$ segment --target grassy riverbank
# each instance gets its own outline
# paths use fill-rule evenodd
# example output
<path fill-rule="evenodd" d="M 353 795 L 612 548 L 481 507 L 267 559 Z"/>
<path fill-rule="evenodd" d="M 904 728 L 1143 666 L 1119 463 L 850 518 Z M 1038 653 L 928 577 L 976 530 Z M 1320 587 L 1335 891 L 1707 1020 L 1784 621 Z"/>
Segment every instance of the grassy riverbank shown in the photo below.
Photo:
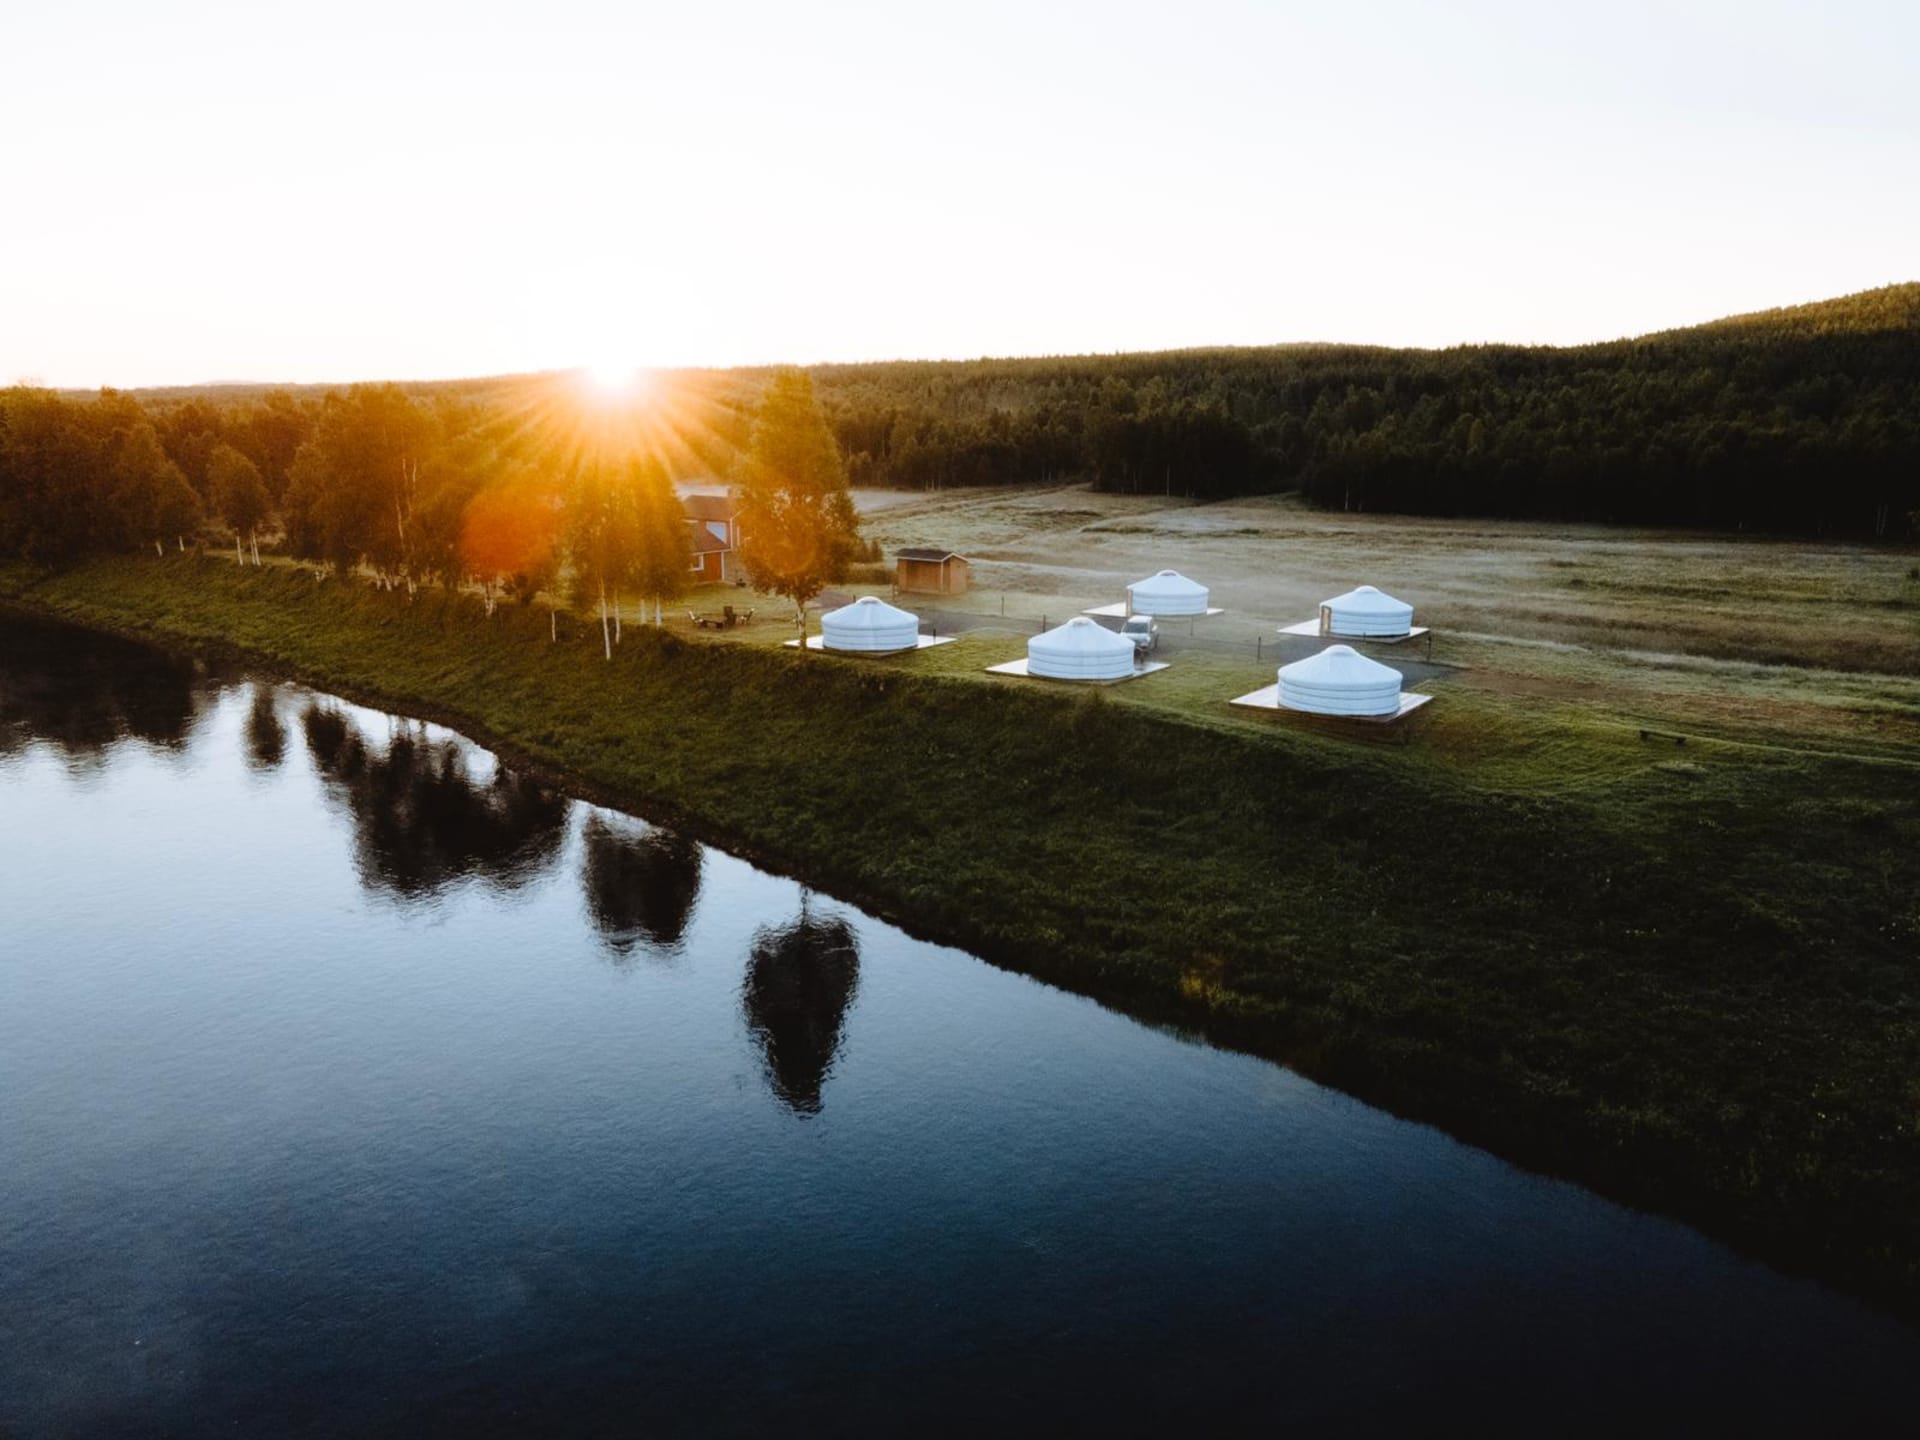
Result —
<path fill-rule="evenodd" d="M 58 577 L 0 576 L 0 592 L 33 609 L 125 632 L 233 648 L 322 685 L 456 724 L 517 756 L 565 771 L 596 793 L 728 844 L 929 934 L 1152 1017 L 1198 1026 L 1513 1156 L 1686 1215 L 1725 1235 L 1916 1308 L 1920 1271 L 1920 773 L 1911 761 L 1697 740 L 1682 749 L 1607 732 L 1612 753 L 1591 782 L 1549 793 L 1485 784 L 1422 741 L 1382 748 L 1132 700 L 953 674 L 955 647 L 869 664 L 631 631 L 611 665 L 600 658 L 598 630 L 563 617 L 562 642 L 550 645 L 544 610 L 508 610 L 487 621 L 472 602 L 431 593 L 411 601 L 286 568 L 255 570 L 179 556 L 101 562 Z"/>

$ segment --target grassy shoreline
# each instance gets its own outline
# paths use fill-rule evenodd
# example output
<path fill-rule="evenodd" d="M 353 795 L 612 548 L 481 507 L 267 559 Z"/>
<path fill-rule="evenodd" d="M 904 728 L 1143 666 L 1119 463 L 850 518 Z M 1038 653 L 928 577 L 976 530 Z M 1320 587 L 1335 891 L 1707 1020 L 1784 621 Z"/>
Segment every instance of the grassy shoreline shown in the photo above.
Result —
<path fill-rule="evenodd" d="M 409 599 L 285 568 L 255 570 L 179 556 L 102 561 L 56 577 L 0 576 L 0 597 L 31 611 L 178 645 L 218 647 L 340 693 L 454 725 L 517 762 L 555 772 L 578 792 L 672 823 L 986 959 L 1287 1063 L 1372 1101 L 1620 1198 L 1665 1209 L 1783 1264 L 1807 1268 L 1920 1315 L 1920 789 L 1910 765 L 1710 744 L 1660 752 L 1569 794 L 1505 793 L 1431 761 L 1420 744 L 1385 750 L 1282 729 L 1256 730 L 1091 693 L 991 684 L 898 661 L 864 665 L 632 631 L 611 665 L 600 660 L 597 630 L 563 616 L 559 645 L 538 609 L 483 618 L 473 602 L 436 593 Z"/>

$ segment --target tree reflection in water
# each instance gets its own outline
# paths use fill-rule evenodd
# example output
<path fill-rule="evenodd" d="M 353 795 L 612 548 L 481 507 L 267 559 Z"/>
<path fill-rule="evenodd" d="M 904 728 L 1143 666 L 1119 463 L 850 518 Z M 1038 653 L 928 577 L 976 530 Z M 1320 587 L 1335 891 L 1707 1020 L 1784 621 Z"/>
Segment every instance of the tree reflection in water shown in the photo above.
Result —
<path fill-rule="evenodd" d="M 180 748 L 192 727 L 201 675 L 195 664 L 150 647 L 57 623 L 9 617 L 0 620 L 0 754 L 15 752 L 36 741 L 56 745 L 70 760 L 96 762 L 115 743 L 131 736 L 168 749 Z"/>
<path fill-rule="evenodd" d="M 623 958 L 641 943 L 661 952 L 676 949 L 685 932 L 699 894 L 702 862 L 700 846 L 673 832 L 650 828 L 639 834 L 620 829 L 598 814 L 592 814 L 583 829 L 583 884 L 591 916 L 609 950 Z"/>
<path fill-rule="evenodd" d="M 247 751 L 250 763 L 257 771 L 268 772 L 278 767 L 284 755 L 287 733 L 277 714 L 274 689 L 269 683 L 257 682 L 253 688 L 253 696 L 246 727 Z"/>
<path fill-rule="evenodd" d="M 552 863 L 563 845 L 569 801 L 562 793 L 499 767 L 490 783 L 475 782 L 467 773 L 464 745 L 454 740 L 432 740 L 409 728 L 392 735 L 384 751 L 374 751 L 344 713 L 332 708 L 310 703 L 301 717 L 307 746 L 331 796 L 343 803 L 353 822 L 356 860 L 363 882 L 407 899 L 427 899 L 457 880 L 474 875 L 502 889 L 519 888 Z"/>
<path fill-rule="evenodd" d="M 761 929 L 755 933 L 742 994 L 748 1027 L 762 1051 L 767 1078 L 776 1096 L 797 1115 L 812 1115 L 820 1112 L 822 1087 L 841 1049 L 845 1017 L 857 987 L 859 959 L 854 931 L 842 918 L 815 919 L 809 915 L 804 894 L 799 918 L 783 927 Z"/>

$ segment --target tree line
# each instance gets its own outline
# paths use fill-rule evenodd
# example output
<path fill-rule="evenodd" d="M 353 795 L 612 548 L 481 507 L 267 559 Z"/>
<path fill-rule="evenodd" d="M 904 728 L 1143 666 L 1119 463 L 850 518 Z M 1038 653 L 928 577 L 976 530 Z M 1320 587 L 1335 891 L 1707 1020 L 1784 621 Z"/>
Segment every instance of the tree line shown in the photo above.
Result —
<path fill-rule="evenodd" d="M 1524 517 L 1895 538 L 1920 530 L 1920 283 L 1634 339 L 1572 348 L 1475 346 L 1436 351 L 1314 345 L 1085 357 L 817 366 L 808 371 L 686 371 L 661 377 L 644 415 L 584 406 L 570 377 L 539 376 L 321 391 L 239 387 L 78 397 L 20 387 L 0 394 L 0 554 L 57 565 L 99 549 L 181 546 L 208 521 L 251 563 L 265 534 L 298 557 L 367 568 L 388 584 L 470 580 L 492 596 L 528 596 L 564 575 L 578 598 L 675 594 L 691 560 L 674 549 L 668 491 L 673 480 L 780 478 L 750 458 L 771 406 L 790 461 L 805 473 L 794 494 L 843 495 L 847 485 L 921 488 L 1086 481 L 1106 490 L 1213 498 L 1297 490 L 1317 505 L 1353 511 Z M 762 506 L 751 528 L 770 545 L 748 563 L 802 608 L 818 587 L 789 583 L 802 566 L 832 578 L 852 542 L 851 505 Z"/>
<path fill-rule="evenodd" d="M 597 613 L 610 656 L 625 598 L 660 605 L 687 591 L 694 561 L 688 522 L 673 483 L 678 476 L 723 473 L 735 478 L 746 537 L 741 557 L 760 588 L 794 599 L 803 624 L 805 607 L 856 555 L 857 525 L 839 453 L 805 374 L 783 371 L 740 395 L 720 394 L 694 376 L 641 403 L 587 397 L 565 378 L 441 386 L 357 385 L 341 391 L 144 398 L 109 390 L 81 398 L 22 386 L 0 393 L 0 556 L 56 567 L 99 553 L 150 548 L 162 556 L 219 532 L 240 563 L 260 565 L 262 536 L 294 558 L 368 575 L 378 586 L 415 592 L 421 585 L 473 586 L 493 605 L 558 589 Z"/>
<path fill-rule="evenodd" d="M 1810 534 L 1900 536 L 1920 513 L 1920 283 L 1634 339 L 1572 348 L 1473 346 L 1435 351 L 1318 345 L 1089 357 L 817 367 L 814 375 L 855 483 L 913 488 L 1086 480 L 1103 489 L 1207 498 L 1297 490 L 1318 505 L 1347 510 L 1683 525 Z"/>

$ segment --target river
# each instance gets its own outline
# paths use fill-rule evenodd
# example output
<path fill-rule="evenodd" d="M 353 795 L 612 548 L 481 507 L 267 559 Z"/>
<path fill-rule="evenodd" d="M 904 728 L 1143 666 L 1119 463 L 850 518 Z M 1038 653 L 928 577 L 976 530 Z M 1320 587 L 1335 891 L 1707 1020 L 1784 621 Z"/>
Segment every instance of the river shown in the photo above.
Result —
<path fill-rule="evenodd" d="M 1258 1060 L 1173 1035 L 898 929 L 740 860 L 515 774 L 459 735 L 310 691 L 63 627 L 0 618 L 0 1428 L 7 1436 L 822 1432 L 1431 1424 L 1450 1416 L 1493 1429 L 1822 1427 L 1911 1413 L 1920 1334 L 1840 1293 L 1747 1260 L 1687 1228 L 1536 1175 Z"/>

